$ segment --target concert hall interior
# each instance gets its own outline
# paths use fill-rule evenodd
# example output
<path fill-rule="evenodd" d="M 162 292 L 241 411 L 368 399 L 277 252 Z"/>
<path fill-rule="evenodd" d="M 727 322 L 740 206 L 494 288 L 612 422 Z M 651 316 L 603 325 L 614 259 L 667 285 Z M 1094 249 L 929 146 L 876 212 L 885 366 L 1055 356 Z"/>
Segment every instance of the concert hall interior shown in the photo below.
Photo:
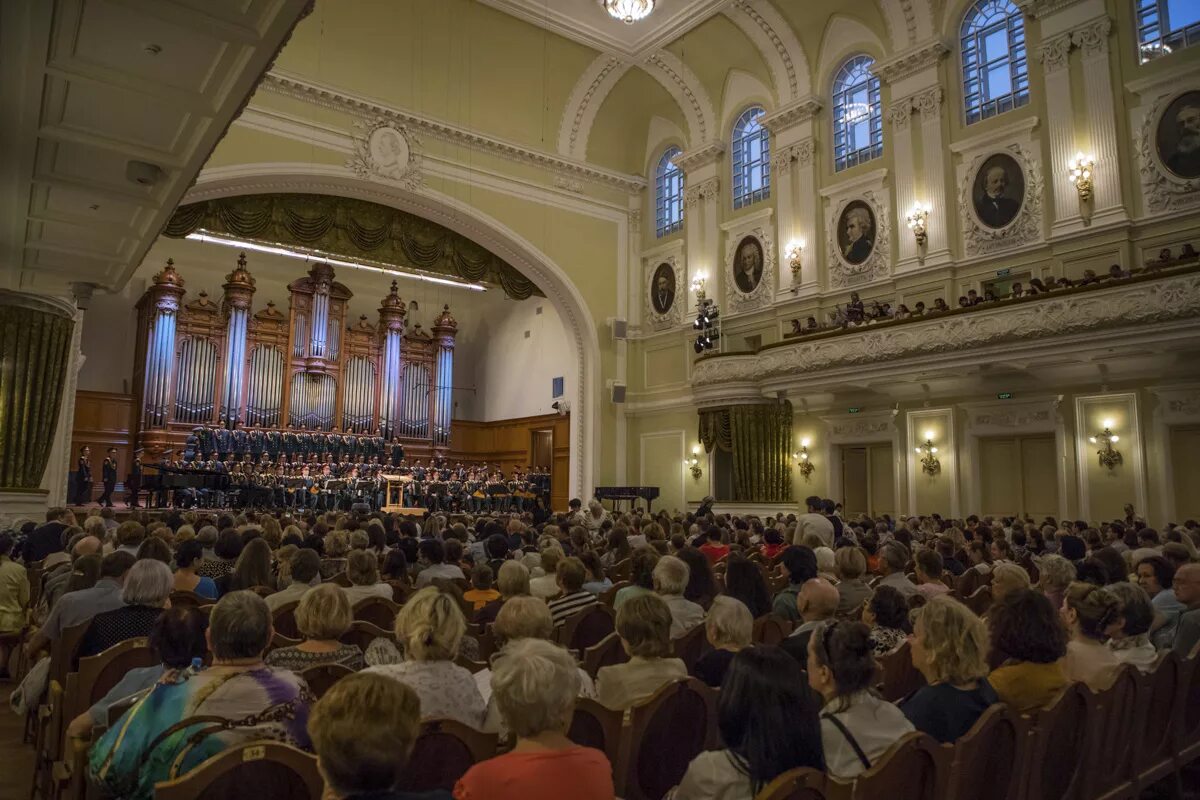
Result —
<path fill-rule="evenodd" d="M 1200 0 L 0 0 L 0 668 L 41 677 L 21 748 L 0 709 L 0 800 L 7 800 L 6 758 L 33 759 L 30 800 L 83 800 L 121 759 L 88 765 L 63 710 L 86 711 L 61 616 L 50 607 L 70 578 L 162 535 L 174 579 L 192 581 L 186 562 L 218 563 L 221 597 L 191 604 L 219 623 L 225 600 L 248 620 L 265 583 L 226 577 L 258 552 L 271 567 L 263 600 L 274 610 L 294 565 L 320 549 L 325 573 L 305 579 L 388 600 L 354 669 L 470 668 L 484 693 L 466 734 L 475 766 L 519 763 L 550 740 L 503 721 L 486 680 L 501 684 L 502 605 L 531 626 L 550 608 L 553 637 L 583 664 L 580 692 L 590 703 L 613 781 L 593 796 L 755 799 L 785 768 L 808 766 L 825 777 L 763 796 L 869 800 L 887 783 L 854 777 L 917 774 L 838 740 L 803 765 L 730 744 L 733 704 L 699 692 L 642 706 L 638 669 L 696 687 L 695 663 L 715 652 L 723 670 L 771 671 L 719 641 L 739 566 L 759 593 L 741 651 L 779 643 L 807 678 L 766 687 L 805 715 L 788 740 L 835 738 L 843 717 L 875 714 L 907 732 L 899 688 L 963 694 L 991 709 L 996 696 L 964 688 L 1004 667 L 998 644 L 963 682 L 929 665 L 973 637 L 989 647 L 1006 573 L 1041 598 L 1051 648 L 1125 651 L 1123 590 L 1145 588 L 1157 668 L 1115 682 L 1116 700 L 1068 670 L 1059 729 L 1098 730 L 1067 759 L 1033 706 L 988 712 L 987 723 L 1011 731 L 1014 780 L 996 800 L 1173 797 L 1200 757 L 1199 652 L 1200 548 Z M 997 766 L 947 735 L 911 745 L 937 789 L 900 795 L 966 798 Z M 649 769 L 654 714 L 669 707 L 696 740 Z M 403 642 L 405 613 L 462 624 L 469 650 L 443 629 Z M 407 797 L 393 786 L 350 792 L 327 761 L 312 794 Z M 516 768 L 497 779 L 426 787 L 491 800 Z M 104 791 L 147 800 L 157 791 L 133 771 Z M 661 618 L 670 609 L 671 638 L 639 646 L 629 638 Z M 864 684 L 847 693 L 833 655 L 857 656 Z M 966 626 L 936 655 L 923 623 Z M 837 598 L 842 625 L 815 636 L 817 611 Z M 578 633 L 594 599 L 605 636 Z M 525 665 L 563 666 L 530 642 Z M 1122 588 L 1084 604 L 1091 580 Z M 159 786 L 164 799 L 196 796 L 194 786 Z M 551 783 L 528 800 L 577 795 Z M 1051 781 L 1059 761 L 1077 778 Z M 340 650 L 344 635 L 310 639 Z"/>

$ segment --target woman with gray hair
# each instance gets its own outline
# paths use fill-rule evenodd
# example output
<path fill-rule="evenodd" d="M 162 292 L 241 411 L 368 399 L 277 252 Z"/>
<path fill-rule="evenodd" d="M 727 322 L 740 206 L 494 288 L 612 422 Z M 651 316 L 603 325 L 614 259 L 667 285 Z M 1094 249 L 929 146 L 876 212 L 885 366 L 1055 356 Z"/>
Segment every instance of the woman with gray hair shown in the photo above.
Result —
<path fill-rule="evenodd" d="M 1047 555 L 1036 561 L 1039 572 L 1039 580 L 1037 589 L 1050 600 L 1055 609 L 1061 609 L 1066 590 L 1076 578 L 1076 569 L 1073 563 L 1065 557 L 1058 555 Z"/>
<path fill-rule="evenodd" d="M 506 725 L 518 738 L 513 751 L 478 763 L 466 772 L 455 787 L 455 797 L 495 800 L 526 800 L 533 785 L 538 797 L 571 797 L 580 800 L 605 800 L 614 797 L 611 763 L 601 751 L 577 745 L 568 738 L 579 688 L 578 668 L 570 654 L 555 644 L 526 637 L 506 646 L 497 661 L 491 680 L 493 696 Z"/>
<path fill-rule="evenodd" d="M 1120 630 L 1113 633 L 1108 643 L 1119 661 L 1132 664 L 1143 673 L 1152 672 L 1158 660 L 1156 647 L 1150 642 L 1149 634 L 1154 618 L 1154 610 L 1148 595 L 1142 587 L 1129 582 L 1118 582 L 1105 587 L 1111 594 L 1115 595 L 1120 603 Z"/>
<path fill-rule="evenodd" d="M 164 609 L 170 606 L 169 597 L 174 585 L 174 577 L 169 567 L 160 561 L 148 558 L 136 562 L 126 575 L 122 590 L 123 607 L 95 615 L 83 637 L 78 653 L 77 658 L 94 656 L 127 639 L 149 636 L 151 630 Z"/>
<path fill-rule="evenodd" d="M 752 637 L 753 619 L 747 605 L 731 597 L 722 595 L 715 598 L 709 611 L 706 623 L 706 636 L 713 649 L 697 660 L 691 670 L 692 674 L 711 687 L 720 688 L 734 656 L 743 649 L 750 646 Z"/>
<path fill-rule="evenodd" d="M 672 622 L 670 635 L 673 640 L 679 638 L 704 621 L 705 612 L 702 606 L 686 599 L 683 595 L 688 585 L 690 574 L 690 567 L 681 559 L 674 556 L 665 556 L 659 559 L 653 570 L 653 582 L 655 590 L 667 605 L 671 612 Z"/>
<path fill-rule="evenodd" d="M 303 679 L 291 671 L 266 667 L 262 658 L 273 634 L 270 611 L 263 599 L 249 591 L 237 591 L 224 596 L 211 611 L 207 636 L 214 663 L 208 669 L 169 670 L 155 687 L 132 707 L 98 741 L 89 755 L 89 775 L 108 795 L 134 800 L 152 800 L 155 783 L 182 775 L 215 754 L 251 741 L 274 740 L 309 750 L 310 741 L 306 728 L 312 697 Z M 210 718 L 194 724 L 171 729 L 187 718 Z M 223 725 L 213 725 L 211 718 L 226 720 Z"/>

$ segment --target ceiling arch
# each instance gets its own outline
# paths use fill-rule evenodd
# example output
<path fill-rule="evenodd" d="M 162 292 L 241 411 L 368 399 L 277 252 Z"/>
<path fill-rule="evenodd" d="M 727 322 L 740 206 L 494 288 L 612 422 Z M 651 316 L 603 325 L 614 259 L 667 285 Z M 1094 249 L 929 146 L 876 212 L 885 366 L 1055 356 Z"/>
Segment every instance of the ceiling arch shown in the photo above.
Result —
<path fill-rule="evenodd" d="M 818 78 L 820 95 L 825 96 L 829 94 L 835 73 L 848 56 L 858 52 L 867 52 L 878 60 L 890 51 L 876 34 L 856 19 L 838 14 L 829 20 L 822 41 L 819 55 Z"/>
<path fill-rule="evenodd" d="M 933 16 L 930 0 L 878 0 L 891 41 L 891 50 L 896 53 L 934 36 Z"/>
<path fill-rule="evenodd" d="M 810 94 L 812 86 L 807 57 L 798 39 L 788 23 L 767 0 L 734 0 L 732 6 L 724 11 L 725 15 L 740 28 L 761 53 L 771 72 L 777 102 L 782 105 Z"/>
<path fill-rule="evenodd" d="M 716 117 L 712 101 L 699 79 L 679 57 L 666 50 L 658 50 L 647 57 L 643 62 L 643 68 L 668 91 L 681 108 L 688 126 L 689 145 L 694 147 L 708 142 L 716 136 Z"/>

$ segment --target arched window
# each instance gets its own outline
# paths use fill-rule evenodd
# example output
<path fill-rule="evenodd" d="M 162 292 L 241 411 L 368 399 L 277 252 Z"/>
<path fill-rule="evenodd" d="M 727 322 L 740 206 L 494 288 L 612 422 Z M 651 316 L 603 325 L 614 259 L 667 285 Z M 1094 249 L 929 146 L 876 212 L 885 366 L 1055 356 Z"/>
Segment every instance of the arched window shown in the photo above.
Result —
<path fill-rule="evenodd" d="M 1143 63 L 1176 50 L 1200 43 L 1200 4 L 1193 0 L 1135 0 L 1135 9 L 1139 48 L 1139 62 Z"/>
<path fill-rule="evenodd" d="M 882 111 L 880 97 L 880 80 L 869 72 L 875 62 L 869 55 L 858 55 L 848 60 L 838 72 L 833 84 L 833 132 L 835 171 L 840 171 L 882 156 L 883 148 Z"/>
<path fill-rule="evenodd" d="M 966 123 L 971 124 L 1029 103 L 1029 88 L 1024 26 L 1021 11 L 1009 0 L 978 0 L 965 15 L 961 28 L 961 39 Z"/>
<path fill-rule="evenodd" d="M 733 208 L 739 208 L 770 197 L 770 172 L 768 132 L 761 124 L 761 118 L 765 113 L 763 108 L 755 106 L 744 111 L 733 126 L 731 150 L 732 156 Z"/>
<path fill-rule="evenodd" d="M 671 161 L 682 152 L 676 147 L 669 147 L 661 157 L 656 167 L 656 229 L 658 239 L 681 229 L 683 218 L 683 172 Z"/>

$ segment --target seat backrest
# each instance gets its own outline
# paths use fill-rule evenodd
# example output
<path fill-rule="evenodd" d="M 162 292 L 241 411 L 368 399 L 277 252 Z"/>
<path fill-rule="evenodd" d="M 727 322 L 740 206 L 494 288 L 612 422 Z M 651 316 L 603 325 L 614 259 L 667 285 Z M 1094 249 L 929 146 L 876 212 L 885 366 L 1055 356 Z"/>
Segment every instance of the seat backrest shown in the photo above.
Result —
<path fill-rule="evenodd" d="M 1089 728 L 1094 722 L 1094 695 L 1082 684 L 1076 683 L 1067 687 L 1051 705 L 1039 713 L 1036 719 L 1037 733 L 1034 746 L 1037 756 L 1028 794 L 1029 800 L 1080 800 L 1083 796 L 1083 778 L 1090 761 L 1090 749 L 1092 738 Z"/>
<path fill-rule="evenodd" d="M 399 607 L 394 601 L 381 597 L 368 597 L 355 604 L 353 608 L 353 618 L 356 620 L 369 622 L 383 629 L 392 629 Z"/>
<path fill-rule="evenodd" d="M 1181 666 L 1183 672 L 1181 697 L 1184 701 L 1183 705 L 1182 726 L 1180 733 L 1180 743 L 1187 744 L 1200 740 L 1200 658 L 1192 654 Z"/>
<path fill-rule="evenodd" d="M 391 580 L 387 582 L 393 591 L 393 601 L 399 604 L 403 604 L 407 599 L 413 593 L 414 589 L 409 581 Z"/>
<path fill-rule="evenodd" d="M 333 583 L 344 588 L 348 588 L 353 585 L 345 571 L 336 574 L 324 582 Z"/>
<path fill-rule="evenodd" d="M 274 611 L 272 624 L 276 633 L 289 638 L 301 638 L 295 618 L 295 613 L 299 604 L 298 600 L 281 605 Z"/>
<path fill-rule="evenodd" d="M 1177 655 L 1171 651 L 1166 651 L 1153 672 L 1136 676 L 1139 683 L 1139 704 L 1142 708 L 1141 724 L 1129 735 L 1136 748 L 1135 766 L 1139 773 L 1172 758 L 1173 736 L 1177 733 L 1180 715 L 1176 710 L 1180 697 L 1181 664 Z"/>
<path fill-rule="evenodd" d="M 472 765 L 497 755 L 498 734 L 482 732 L 453 720 L 428 720 L 424 722 L 398 788 L 401 792 L 420 792 L 438 790 L 451 791 L 456 783 Z"/>
<path fill-rule="evenodd" d="M 250 590 L 259 596 L 264 598 L 275 593 L 276 590 L 271 587 L 262 585 L 250 586 Z"/>
<path fill-rule="evenodd" d="M 395 642 L 395 637 L 391 630 L 386 630 L 365 621 L 357 620 L 351 623 L 350 629 L 338 639 L 343 643 L 357 645 L 365 653 L 370 644 L 377 638 L 385 638 Z"/>
<path fill-rule="evenodd" d="M 316 758 L 291 746 L 275 742 L 261 741 L 230 748 L 207 760 L 181 777 L 154 785 L 155 800 L 198 800 L 202 798 L 220 798 L 224 800 L 261 800 L 265 798 L 279 798 L 320 800 L 324 789 L 324 783 L 318 771 Z"/>
<path fill-rule="evenodd" d="M 153 666 L 160 662 L 149 646 L 147 638 L 139 637 L 121 642 L 94 656 L 79 659 L 78 677 L 75 683 L 77 691 L 66 699 L 65 711 L 68 721 L 82 713 L 102 698 L 132 669 Z"/>
<path fill-rule="evenodd" d="M 596 603 L 574 614 L 564 622 L 559 633 L 559 641 L 569 649 L 581 652 L 597 644 L 615 631 L 615 616 L 613 611 L 606 606 Z"/>
<path fill-rule="evenodd" d="M 891 653 L 880 658 L 881 676 L 881 695 L 890 702 L 900 701 L 925 684 L 925 679 L 912 663 L 910 644 L 906 640 L 901 646 Z"/>
<path fill-rule="evenodd" d="M 79 624 L 62 630 L 60 636 L 52 643 L 48 676 L 48 681 L 56 681 L 65 686 L 67 675 L 70 671 L 83 638 L 91 622 L 90 619 Z"/>
<path fill-rule="evenodd" d="M 789 636 L 793 629 L 791 622 L 783 617 L 773 613 L 769 613 L 754 620 L 752 632 L 752 641 L 757 644 L 777 645 Z"/>
<path fill-rule="evenodd" d="M 700 623 L 680 637 L 672 641 L 672 651 L 674 656 L 682 660 L 689 671 L 710 646 L 706 637 L 706 627 L 704 623 Z"/>
<path fill-rule="evenodd" d="M 619 590 L 632 584 L 629 580 L 618 581 L 614 580 L 613 585 L 608 589 L 602 592 L 598 597 L 600 603 L 610 608 L 614 607 L 615 597 Z"/>
<path fill-rule="evenodd" d="M 779 776 L 757 794 L 754 800 L 826 800 L 825 787 L 828 779 L 824 772 L 807 767 L 791 769 Z"/>
<path fill-rule="evenodd" d="M 596 749 L 604 752 L 613 768 L 616 780 L 619 761 L 623 716 L 623 710 L 609 708 L 589 698 L 581 698 L 576 705 L 571 725 L 567 734 L 569 739 L 579 745 Z"/>
<path fill-rule="evenodd" d="M 341 664 L 330 663 L 305 668 L 300 674 L 315 697 L 320 698 L 342 678 L 354 673 L 353 670 Z"/>
<path fill-rule="evenodd" d="M 1004 704 L 995 704 L 985 711 L 967 733 L 954 744 L 952 752 L 953 760 L 950 768 L 948 797 L 957 800 L 1017 800 L 1022 788 L 1022 758 L 1026 727 L 1020 718 Z"/>
<path fill-rule="evenodd" d="M 898 797 L 907 800 L 941 800 L 943 784 L 946 778 L 948 753 L 929 736 L 919 732 L 913 732 L 901 738 L 868 770 L 860 775 L 855 782 L 854 795 L 855 800 L 893 800 Z"/>
<path fill-rule="evenodd" d="M 1126 664 L 1119 669 L 1109 688 L 1095 695 L 1096 720 L 1093 724 L 1093 765 L 1087 772 L 1086 797 L 1100 796 L 1131 778 L 1136 746 L 1129 735 L 1140 727 L 1142 706 L 1139 702 L 1137 671 L 1132 665 Z"/>
<path fill-rule="evenodd" d="M 489 664 L 487 661 L 475 661 L 467 658 L 460 654 L 454 661 L 457 665 L 466 669 L 473 674 L 480 672 L 488 668 Z"/>
<path fill-rule="evenodd" d="M 990 607 L 992 603 L 992 595 L 990 585 L 983 585 L 976 589 L 970 594 L 964 596 L 963 603 L 977 615 L 982 616 Z"/>
<path fill-rule="evenodd" d="M 624 789 L 627 800 L 660 800 L 668 790 L 679 784 L 692 759 L 705 749 L 709 727 L 709 717 L 717 712 L 711 705 L 712 693 L 699 690 L 703 685 L 693 677 L 668 683 L 644 703 L 634 707 L 631 712 L 629 754 L 625 770 Z"/>
<path fill-rule="evenodd" d="M 192 591 L 177 590 L 170 593 L 170 599 L 172 607 L 196 607 L 210 602 L 209 599 L 202 596 Z"/>
<path fill-rule="evenodd" d="M 614 632 L 592 647 L 586 649 L 583 653 L 583 662 L 585 671 L 594 678 L 601 668 L 627 662 L 629 657 L 620 641 L 619 636 Z"/>
<path fill-rule="evenodd" d="M 631 558 L 627 558 L 613 564 L 608 570 L 608 577 L 615 583 L 621 582 L 629 580 L 631 576 L 632 566 Z"/>

